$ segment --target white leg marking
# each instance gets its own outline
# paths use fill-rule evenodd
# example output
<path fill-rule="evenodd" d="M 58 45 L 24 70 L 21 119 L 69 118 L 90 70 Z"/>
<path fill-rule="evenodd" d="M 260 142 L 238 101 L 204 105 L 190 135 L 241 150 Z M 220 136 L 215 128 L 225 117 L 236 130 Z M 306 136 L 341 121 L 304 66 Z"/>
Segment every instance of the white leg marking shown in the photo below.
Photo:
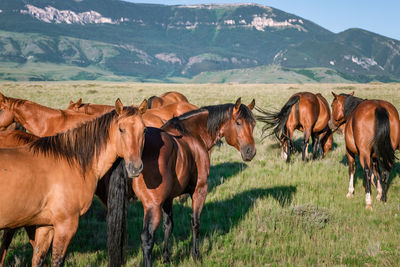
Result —
<path fill-rule="evenodd" d="M 366 202 L 367 206 L 371 206 L 372 204 L 371 194 L 370 193 L 366 193 Z"/>
<path fill-rule="evenodd" d="M 354 174 L 351 174 L 350 177 L 349 183 L 348 194 L 346 196 L 347 198 L 351 198 L 354 193 Z"/>
<path fill-rule="evenodd" d="M 378 193 L 376 198 L 377 200 L 381 200 L 382 194 L 383 192 L 381 184 L 379 180 L 377 178 L 377 191 Z"/>

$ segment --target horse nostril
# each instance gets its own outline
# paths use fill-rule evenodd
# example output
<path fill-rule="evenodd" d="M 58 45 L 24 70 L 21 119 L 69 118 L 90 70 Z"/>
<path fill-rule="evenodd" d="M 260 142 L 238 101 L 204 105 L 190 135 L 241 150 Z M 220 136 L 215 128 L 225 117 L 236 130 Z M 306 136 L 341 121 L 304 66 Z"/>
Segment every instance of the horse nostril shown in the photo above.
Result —
<path fill-rule="evenodd" d="M 140 165 L 137 169 L 140 173 L 143 169 L 143 164 L 142 161 Z"/>

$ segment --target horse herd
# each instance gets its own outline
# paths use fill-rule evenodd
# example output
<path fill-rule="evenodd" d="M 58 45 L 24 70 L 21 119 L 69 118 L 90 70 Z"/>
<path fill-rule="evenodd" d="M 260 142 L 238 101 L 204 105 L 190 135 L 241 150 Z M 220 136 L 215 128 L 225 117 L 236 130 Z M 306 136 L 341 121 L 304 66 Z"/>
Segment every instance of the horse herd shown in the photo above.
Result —
<path fill-rule="evenodd" d="M 151 266 L 155 232 L 163 219 L 164 240 L 163 261 L 169 263 L 171 254 L 169 242 L 173 229 L 173 198 L 189 193 L 192 199 L 192 214 L 191 225 L 193 242 L 192 255 L 194 259 L 200 258 L 199 243 L 200 218 L 207 194 L 207 181 L 210 169 L 210 154 L 216 143 L 224 137 L 227 143 L 240 151 L 243 160 L 248 161 L 253 159 L 256 153 L 253 131 L 257 120 L 264 122 L 263 132 L 271 130 L 280 142 L 282 156 L 288 163 L 293 149 L 293 132 L 297 129 L 304 132 L 304 141 L 302 147 L 302 159 L 306 160 L 308 156 L 308 139 L 312 138 L 313 158 L 322 157 L 332 148 L 334 131 L 344 129 L 350 180 L 348 198 L 354 193 L 355 155 L 359 155 L 364 174 L 367 208 L 371 208 L 372 203 L 370 193 L 371 181 L 377 180 L 378 198 L 386 202 L 387 180 L 395 159 L 394 151 L 400 147 L 400 125 L 398 112 L 390 103 L 380 100 L 364 100 L 349 94 L 333 94 L 332 115 L 327 101 L 322 95 L 305 92 L 294 94 L 279 111 L 274 112 L 258 108 L 260 115 L 254 116 L 255 100 L 247 105 L 242 104 L 240 98 L 233 104 L 207 106 L 200 108 L 188 102 L 185 96 L 177 92 L 168 92 L 159 97 L 155 96 L 143 101 L 139 106 L 123 106 L 118 98 L 113 106 L 83 103 L 81 99 L 76 102 L 70 102 L 66 110 L 54 109 L 29 101 L 0 95 L 0 208 L 0 229 L 4 229 L 0 251 L 0 267 L 3 263 L 15 231 L 24 226 L 33 247 L 32 266 L 42 266 L 52 244 L 52 265 L 59 266 L 63 264 L 68 246 L 78 227 L 79 217 L 88 211 L 95 193 L 107 208 L 107 237 L 109 262 L 110 266 L 120 266 L 123 262 L 126 222 L 126 193 L 136 196 L 141 201 L 144 210 L 143 225 L 141 236 L 144 266 Z"/>

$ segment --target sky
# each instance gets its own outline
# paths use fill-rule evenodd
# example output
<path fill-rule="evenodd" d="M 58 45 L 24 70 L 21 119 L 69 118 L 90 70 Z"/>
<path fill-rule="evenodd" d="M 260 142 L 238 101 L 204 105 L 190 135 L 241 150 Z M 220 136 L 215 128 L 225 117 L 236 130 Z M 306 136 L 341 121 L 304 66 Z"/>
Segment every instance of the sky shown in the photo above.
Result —
<path fill-rule="evenodd" d="M 123 0 L 136 3 L 149 3 L 171 5 L 208 4 L 212 3 L 216 4 L 231 3 L 255 3 L 273 7 L 289 13 L 291 13 L 309 20 L 335 33 L 343 31 L 350 28 L 360 28 L 392 38 L 400 40 L 400 0 L 305 0 L 261 0 L 257 1 L 215 0 L 208 1 L 200 0 L 195 1 L 185 0 L 180 1 L 166 0 L 162 1 L 156 0 Z"/>

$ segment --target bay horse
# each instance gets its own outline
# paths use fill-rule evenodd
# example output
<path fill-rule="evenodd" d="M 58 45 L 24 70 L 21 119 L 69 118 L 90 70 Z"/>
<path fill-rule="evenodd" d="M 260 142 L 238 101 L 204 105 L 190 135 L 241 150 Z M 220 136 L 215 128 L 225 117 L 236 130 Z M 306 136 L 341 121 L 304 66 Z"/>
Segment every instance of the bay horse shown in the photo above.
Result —
<path fill-rule="evenodd" d="M 243 160 L 249 161 L 256 155 L 256 150 L 253 135 L 253 130 L 255 126 L 255 120 L 251 111 L 255 104 L 254 99 L 249 106 L 242 105 L 239 97 L 235 104 L 228 104 L 204 107 L 197 110 L 191 111 L 170 120 L 159 129 L 155 128 L 148 128 L 145 139 L 145 143 L 142 158 L 144 166 L 142 173 L 132 180 L 132 187 L 135 194 L 141 201 L 144 209 L 143 228 L 141 235 L 144 266 L 152 266 L 152 251 L 154 244 L 154 234 L 160 223 L 163 215 L 164 243 L 163 258 L 166 263 L 170 260 L 170 254 L 169 241 L 173 228 L 172 203 L 174 198 L 186 193 L 190 194 L 192 201 L 192 216 L 191 225 L 193 242 L 192 257 L 197 260 L 200 256 L 199 243 L 200 217 L 207 193 L 207 182 L 210 166 L 209 151 L 221 138 L 225 137 L 227 143 L 240 151 Z"/>
<path fill-rule="evenodd" d="M 354 96 L 354 91 L 350 94 L 343 94 L 337 95 L 332 92 L 334 98 L 332 102 L 332 122 L 335 127 L 339 128 L 341 125 L 346 124 L 345 129 L 346 154 L 349 162 L 349 186 L 347 198 L 353 197 L 354 191 L 355 157 L 358 154 L 363 171 L 363 176 L 365 184 L 366 200 L 366 208 L 372 210 L 371 187 L 371 182 L 376 176 L 378 193 L 376 198 L 386 203 L 387 197 L 387 184 L 390 172 L 393 166 L 395 158 L 394 150 L 400 145 L 400 125 L 398 112 L 392 104 L 383 100 L 365 100 Z"/>
<path fill-rule="evenodd" d="M 159 96 L 153 96 L 148 99 L 148 109 L 158 108 L 169 104 L 176 103 L 185 102 L 189 102 L 187 98 L 182 94 L 178 92 L 174 91 L 170 91 L 165 93 L 158 97 Z"/>
<path fill-rule="evenodd" d="M 300 92 L 291 96 L 281 109 L 277 112 L 267 111 L 257 107 L 257 109 L 262 115 L 256 116 L 257 120 L 265 123 L 262 129 L 263 133 L 268 130 L 272 129 L 271 136 L 273 133 L 280 142 L 281 152 L 281 156 L 288 162 L 290 162 L 290 155 L 293 148 L 293 132 L 297 129 L 305 133 L 302 148 L 302 160 L 305 161 L 307 157 L 309 137 L 312 137 L 313 147 L 313 158 L 322 157 L 331 149 L 333 141 L 333 134 L 328 125 L 331 115 L 328 102 L 321 94 L 315 94 L 308 92 Z"/>
<path fill-rule="evenodd" d="M 124 164 L 128 178 L 138 176 L 143 167 L 141 155 L 143 149 L 145 128 L 139 108 L 123 108 L 119 98 L 116 102 L 115 110 L 67 132 L 53 136 L 40 138 L 28 145 L 15 148 L 0 149 L 0 165 L 2 174 L 0 178 L 0 229 L 12 229 L 24 226 L 36 225 L 35 247 L 31 266 L 40 266 L 53 239 L 53 246 L 52 265 L 61 266 L 64 260 L 67 247 L 77 228 L 79 217 L 87 211 L 91 203 L 98 179 L 102 177 L 112 165 L 119 156 L 126 160 Z"/>
<path fill-rule="evenodd" d="M 54 135 L 56 133 L 64 132 L 69 129 L 76 127 L 83 122 L 94 119 L 97 116 L 82 113 L 78 113 L 71 111 L 65 111 L 44 106 L 31 101 L 7 97 L 0 93 L 0 108 L 3 113 L 7 112 L 8 116 L 12 116 L 12 120 L 9 118 L 8 122 L 2 121 L 1 127 L 6 127 L 13 122 L 18 122 L 27 130 L 37 136 L 41 137 Z"/>

